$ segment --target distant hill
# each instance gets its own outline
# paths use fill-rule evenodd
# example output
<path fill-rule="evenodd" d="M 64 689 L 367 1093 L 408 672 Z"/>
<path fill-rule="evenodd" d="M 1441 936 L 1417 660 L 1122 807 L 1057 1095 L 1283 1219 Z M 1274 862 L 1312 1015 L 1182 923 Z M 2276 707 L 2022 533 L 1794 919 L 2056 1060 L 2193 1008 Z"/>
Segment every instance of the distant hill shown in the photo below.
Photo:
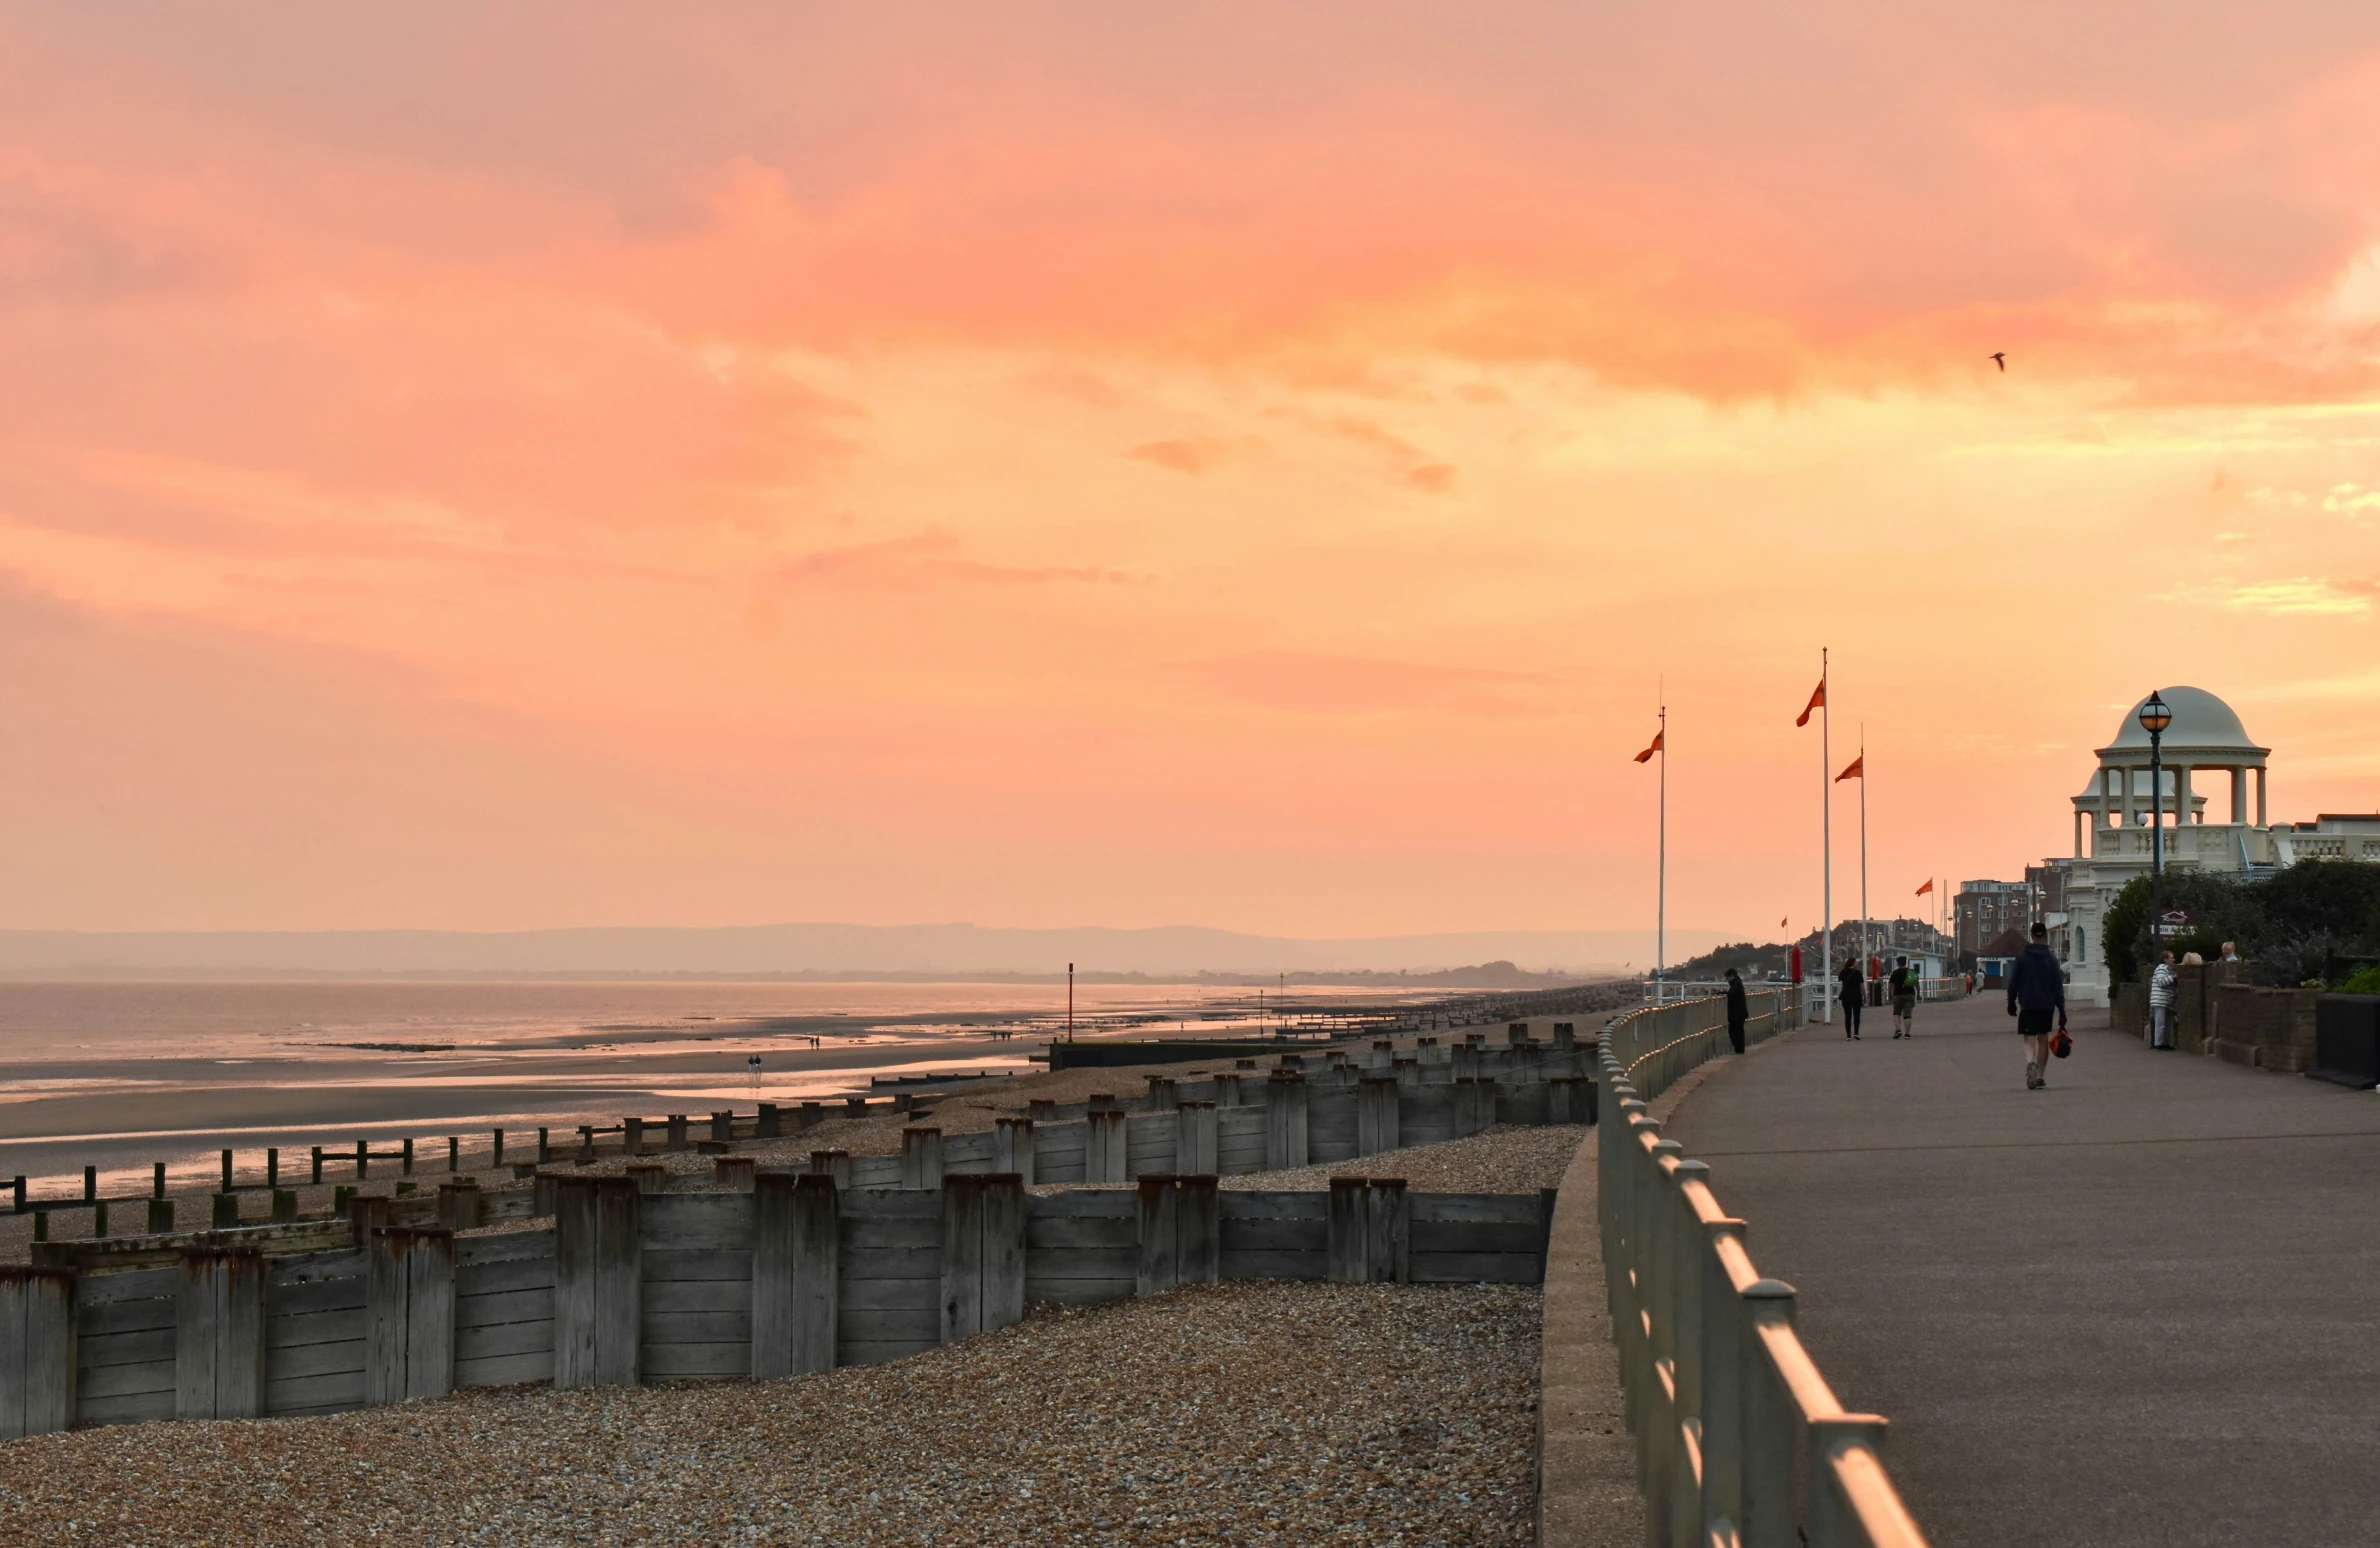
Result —
<path fill-rule="evenodd" d="M 486 933 L 415 930 L 292 932 L 144 932 L 0 931 L 0 975 L 23 978 L 370 976 L 767 977 L 1062 978 L 1071 961 L 1082 975 L 1127 975 L 1191 982 L 1199 976 L 1315 975 L 1310 982 L 1351 982 L 1376 974 L 1407 984 L 1439 974 L 1452 986 L 1532 986 L 1542 974 L 1563 980 L 1611 976 L 1652 958 L 1651 932 L 1481 932 L 1332 940 L 1267 937 L 1199 927 L 1023 930 L 956 924 L 896 926 L 803 923 L 721 928 L 617 927 Z M 1670 931 L 1672 942 L 1707 947 L 1720 939 L 1716 932 Z"/>

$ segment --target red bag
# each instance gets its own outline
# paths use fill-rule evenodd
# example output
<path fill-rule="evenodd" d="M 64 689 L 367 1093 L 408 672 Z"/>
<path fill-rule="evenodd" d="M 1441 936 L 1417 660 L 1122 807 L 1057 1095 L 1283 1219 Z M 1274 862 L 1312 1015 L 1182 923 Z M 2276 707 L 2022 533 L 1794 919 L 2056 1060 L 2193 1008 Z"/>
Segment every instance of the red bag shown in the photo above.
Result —
<path fill-rule="evenodd" d="M 2060 1059 L 2068 1058 L 2073 1046 L 2071 1038 L 2065 1029 L 2061 1028 L 2053 1036 L 2050 1043 L 2050 1050 L 2053 1056 Z"/>

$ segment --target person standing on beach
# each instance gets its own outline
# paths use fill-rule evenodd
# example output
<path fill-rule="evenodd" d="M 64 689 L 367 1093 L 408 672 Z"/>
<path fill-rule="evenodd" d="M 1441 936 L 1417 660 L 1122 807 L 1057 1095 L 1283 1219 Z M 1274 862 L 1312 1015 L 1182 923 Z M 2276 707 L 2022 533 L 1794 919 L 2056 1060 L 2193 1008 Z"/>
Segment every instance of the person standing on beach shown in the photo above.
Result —
<path fill-rule="evenodd" d="M 2062 967 L 2046 942 L 2046 925 L 2037 922 L 2032 928 L 2032 940 L 2012 962 L 2007 978 L 2007 1014 L 2017 1018 L 2017 1028 L 2027 1053 L 2026 1082 L 2028 1090 L 2045 1088 L 2054 1014 L 2056 1031 L 2065 1031 L 2066 1017 Z"/>
<path fill-rule="evenodd" d="M 1748 995 L 1736 969 L 1730 968 L 1725 971 L 1726 984 L 1728 1036 L 1735 1055 L 1744 1054 L 1746 1046 L 1746 1026 L 1748 1018 Z"/>
<path fill-rule="evenodd" d="M 1866 997 L 1866 988 L 1858 957 L 1846 958 L 1838 974 L 1841 1001 L 1845 1015 L 1846 1038 L 1852 1040 L 1860 1040 L 1861 1013 Z"/>
<path fill-rule="evenodd" d="M 2170 950 L 2161 952 L 2159 962 L 2152 974 L 2148 990 L 2151 1019 L 2151 1048 L 2160 1051 L 2172 1051 L 2174 1046 L 2172 1028 L 2172 1009 L 2177 980 L 2174 968 L 2174 954 Z"/>
<path fill-rule="evenodd" d="M 1894 1039 L 1913 1037 L 1913 1016 L 1917 987 L 1917 972 L 1909 966 L 1907 956 L 1897 956 L 1889 979 L 1894 1025 Z"/>

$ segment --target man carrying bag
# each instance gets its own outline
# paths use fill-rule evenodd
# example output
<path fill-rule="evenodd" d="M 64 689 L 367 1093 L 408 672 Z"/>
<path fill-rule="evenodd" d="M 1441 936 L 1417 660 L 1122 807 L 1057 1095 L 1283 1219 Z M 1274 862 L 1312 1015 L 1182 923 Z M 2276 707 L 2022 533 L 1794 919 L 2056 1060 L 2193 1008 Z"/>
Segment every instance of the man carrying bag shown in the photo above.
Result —
<path fill-rule="evenodd" d="M 2007 979 L 2007 1010 L 2014 1017 L 2027 1054 L 2026 1089 L 2040 1089 L 2046 1085 L 2046 1067 L 2051 1051 L 2054 1011 L 2056 1033 L 2062 1040 L 2067 1029 L 2062 967 L 2046 942 L 2046 926 L 2035 922 L 2031 941 L 2012 963 Z"/>

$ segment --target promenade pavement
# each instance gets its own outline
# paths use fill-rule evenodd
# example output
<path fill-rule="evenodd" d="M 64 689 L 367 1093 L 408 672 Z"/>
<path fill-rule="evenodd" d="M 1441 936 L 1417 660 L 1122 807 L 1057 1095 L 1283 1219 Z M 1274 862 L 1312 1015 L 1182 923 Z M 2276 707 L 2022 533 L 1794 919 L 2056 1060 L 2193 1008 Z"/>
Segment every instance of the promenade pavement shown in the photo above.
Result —
<path fill-rule="evenodd" d="M 1717 1200 L 1749 1223 L 1748 1244 L 1760 1270 L 1796 1286 L 1803 1337 L 1846 1408 L 1888 1416 L 1887 1464 L 1936 1548 L 2030 1545 L 2339 1545 L 2380 1543 L 2380 1097 L 2290 1075 L 2257 1072 L 2183 1053 L 2155 1053 L 2104 1027 L 2105 1010 L 2078 1010 L 2074 1056 L 2053 1062 L 2046 1091 L 2023 1090 L 2021 1045 L 1998 996 L 1920 1007 L 1916 1039 L 1892 1042 L 1888 1014 L 1870 1010 L 1858 1044 L 1818 1023 L 1753 1058 L 1729 1061 L 1679 1107 L 1664 1132 L 1710 1166 Z"/>

